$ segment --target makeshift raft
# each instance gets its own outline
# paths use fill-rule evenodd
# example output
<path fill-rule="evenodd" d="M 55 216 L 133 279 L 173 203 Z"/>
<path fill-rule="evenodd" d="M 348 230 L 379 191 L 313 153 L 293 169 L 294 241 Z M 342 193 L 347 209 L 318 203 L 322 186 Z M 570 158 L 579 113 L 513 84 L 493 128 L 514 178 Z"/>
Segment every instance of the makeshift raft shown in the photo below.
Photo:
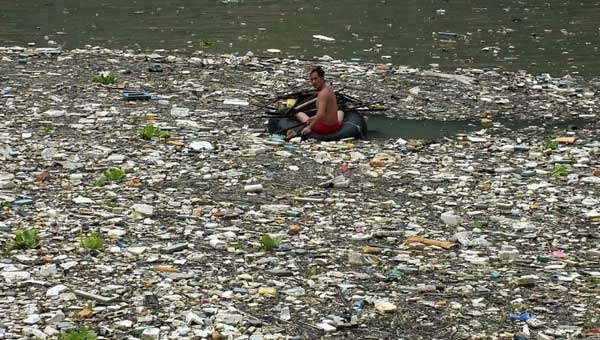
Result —
<path fill-rule="evenodd" d="M 300 136 L 304 139 L 314 139 L 324 141 L 334 141 L 346 138 L 362 139 L 366 137 L 367 127 L 365 120 L 360 113 L 353 111 L 351 112 L 345 112 L 341 127 L 336 133 L 324 135 L 313 132 L 304 136 L 301 136 L 301 132 L 305 125 L 298 126 L 299 122 L 292 117 L 272 118 L 269 119 L 268 127 L 268 131 L 273 134 L 275 133 L 284 135 L 288 134 L 288 131 L 294 131 L 296 136 Z"/>
<path fill-rule="evenodd" d="M 314 132 L 304 136 L 300 132 L 306 127 L 294 118 L 294 114 L 300 111 L 304 112 L 309 116 L 314 116 L 316 112 L 315 100 L 317 93 L 316 91 L 305 91 L 293 93 L 279 98 L 290 103 L 292 100 L 292 104 L 285 109 L 269 113 L 274 116 L 268 120 L 267 129 L 269 133 L 290 136 L 299 136 L 303 139 L 314 139 L 324 141 L 334 141 L 347 138 L 362 139 L 366 138 L 367 130 L 367 125 L 365 119 L 357 108 L 364 104 L 357 99 L 340 93 L 336 93 L 338 108 L 344 112 L 344 118 L 342 122 L 340 130 L 335 133 L 326 135 L 315 133 Z"/>

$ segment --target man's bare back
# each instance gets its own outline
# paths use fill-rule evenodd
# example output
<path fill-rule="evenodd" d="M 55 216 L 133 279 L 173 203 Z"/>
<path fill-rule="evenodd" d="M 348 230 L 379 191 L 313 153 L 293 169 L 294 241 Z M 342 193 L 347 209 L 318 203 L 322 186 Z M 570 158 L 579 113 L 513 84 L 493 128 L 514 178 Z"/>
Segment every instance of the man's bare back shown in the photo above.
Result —
<path fill-rule="evenodd" d="M 303 112 L 298 112 L 296 115 L 296 119 L 303 123 L 309 123 L 302 131 L 302 134 L 305 135 L 314 132 L 321 134 L 325 134 L 334 133 L 339 130 L 344 114 L 343 112 L 338 110 L 336 95 L 326 84 L 324 76 L 324 72 L 320 67 L 312 70 L 310 74 L 310 83 L 318 90 L 318 94 L 316 103 L 317 113 L 314 117 L 310 117 Z"/>
<path fill-rule="evenodd" d="M 318 93 L 317 102 L 317 113 L 322 113 L 321 123 L 330 125 L 334 124 L 338 122 L 338 109 L 337 100 L 334 92 L 328 86 L 324 86 Z"/>

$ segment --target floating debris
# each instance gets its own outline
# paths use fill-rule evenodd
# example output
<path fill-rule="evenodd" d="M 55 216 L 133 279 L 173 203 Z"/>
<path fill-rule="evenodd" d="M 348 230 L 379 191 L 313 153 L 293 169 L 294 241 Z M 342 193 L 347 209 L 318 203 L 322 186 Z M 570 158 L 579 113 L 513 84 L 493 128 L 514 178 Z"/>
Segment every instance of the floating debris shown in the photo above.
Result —
<path fill-rule="evenodd" d="M 600 209 L 600 145 L 596 115 L 600 103 L 590 84 L 581 79 L 558 79 L 524 73 L 463 68 L 449 73 L 358 62 L 320 61 L 335 84 L 345 85 L 344 94 L 388 109 L 361 113 L 368 118 L 378 114 L 417 119 L 464 120 L 475 127 L 468 132 L 426 140 L 404 138 L 320 142 L 269 134 L 264 123 L 275 113 L 290 107 L 291 83 L 309 89 L 306 73 L 315 62 L 262 57 L 179 54 L 163 50 L 150 53 L 126 52 L 101 48 L 84 48 L 51 55 L 27 48 L 0 48 L 0 76 L 3 82 L 0 117 L 0 234 L 6 249 L 0 268 L 0 338 L 55 338 L 83 322 L 102 338 L 175 339 L 424 338 L 509 338 L 526 329 L 532 339 L 569 338 L 596 332 L 597 303 Z M 11 247 L 17 230 L 36 229 L 41 242 L 36 250 Z M 81 238 L 93 233 L 105 241 L 102 251 L 88 252 L 81 248 Z M 125 85 L 93 83 L 92 78 L 102 71 L 114 72 Z M 139 101 L 123 99 L 123 91 L 150 91 L 152 96 Z M 116 167 L 127 177 L 122 180 L 97 180 Z M 151 124 L 155 133 L 143 136 L 138 133 Z M 526 120 L 518 129 L 510 124 Z"/>

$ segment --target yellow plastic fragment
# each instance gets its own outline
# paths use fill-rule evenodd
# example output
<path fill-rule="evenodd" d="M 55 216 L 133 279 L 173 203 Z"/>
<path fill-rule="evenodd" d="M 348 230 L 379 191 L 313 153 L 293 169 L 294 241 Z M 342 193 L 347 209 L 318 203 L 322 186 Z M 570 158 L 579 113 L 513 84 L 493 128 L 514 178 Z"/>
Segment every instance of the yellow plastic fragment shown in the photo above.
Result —
<path fill-rule="evenodd" d="M 574 144 L 576 140 L 576 137 L 558 137 L 554 140 L 558 143 L 569 144 Z"/>
<path fill-rule="evenodd" d="M 168 143 L 167 144 L 178 146 L 183 146 L 184 144 L 184 142 L 179 140 L 170 140 L 166 142 Z"/>
<path fill-rule="evenodd" d="M 276 289 L 275 288 L 265 287 L 260 287 L 258 291 L 258 294 L 264 296 L 272 296 L 274 297 L 278 295 L 278 293 Z"/>
<path fill-rule="evenodd" d="M 288 228 L 289 231 L 292 232 L 297 233 L 301 231 L 302 229 L 303 228 L 299 225 L 290 225 Z"/>
<path fill-rule="evenodd" d="M 91 317 L 93 315 L 93 311 L 92 311 L 88 309 L 83 309 L 77 313 L 77 317 L 82 319 Z"/>

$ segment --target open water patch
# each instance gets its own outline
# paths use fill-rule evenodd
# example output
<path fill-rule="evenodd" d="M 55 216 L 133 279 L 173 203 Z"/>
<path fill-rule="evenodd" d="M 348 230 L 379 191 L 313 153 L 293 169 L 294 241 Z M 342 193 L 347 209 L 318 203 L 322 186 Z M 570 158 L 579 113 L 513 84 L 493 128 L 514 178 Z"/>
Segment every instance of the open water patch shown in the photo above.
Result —
<path fill-rule="evenodd" d="M 408 119 L 392 118 L 380 115 L 370 115 L 367 121 L 369 139 L 383 139 L 392 138 L 415 139 L 433 141 L 454 136 L 460 134 L 469 134 L 484 129 L 505 129 L 516 130 L 535 129 L 540 130 L 541 134 L 565 133 L 585 128 L 592 128 L 592 125 L 598 125 L 597 120 L 580 118 L 569 120 L 520 120 L 500 119 L 491 124 L 483 124 L 478 120 L 451 120 L 447 121 L 441 120 L 424 119 L 420 120 L 414 119 Z"/>

